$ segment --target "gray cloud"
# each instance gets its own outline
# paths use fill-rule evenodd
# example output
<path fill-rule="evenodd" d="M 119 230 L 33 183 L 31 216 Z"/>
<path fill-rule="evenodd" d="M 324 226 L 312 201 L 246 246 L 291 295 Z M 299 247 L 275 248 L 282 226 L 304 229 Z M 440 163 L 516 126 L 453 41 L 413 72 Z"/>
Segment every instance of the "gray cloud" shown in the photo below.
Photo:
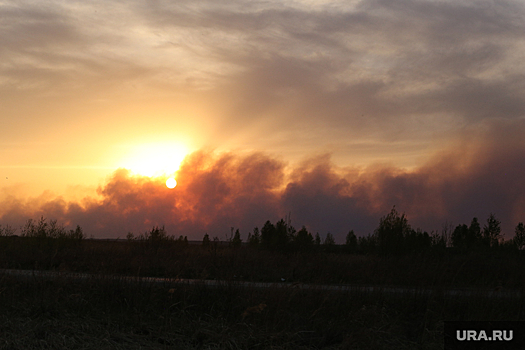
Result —
<path fill-rule="evenodd" d="M 443 2 L 401 1 L 363 1 L 353 8 L 340 10 L 329 6 L 310 7 L 283 3 L 202 3 L 133 2 L 125 6 L 100 4 L 99 12 L 87 5 L 80 9 L 65 6 L 31 7 L 6 7 L 1 10 L 7 19 L 6 31 L 2 38 L 5 57 L 14 60 L 23 53 L 34 62 L 5 69 L 2 75 L 21 86 L 35 80 L 42 82 L 70 81 L 74 77 L 86 79 L 93 73 L 104 80 L 91 80 L 91 84 L 109 84 L 114 86 L 127 80 L 144 79 L 153 82 L 167 76 L 184 78 L 169 81 L 170 85 L 188 88 L 186 78 L 205 81 L 219 117 L 235 119 L 240 125 L 247 120 L 272 116 L 293 123 L 313 123 L 321 119 L 326 129 L 342 127 L 389 136 L 385 126 L 395 119 L 397 125 L 409 126 L 413 117 L 431 118 L 431 128 L 437 126 L 431 117 L 437 114 L 452 115 L 470 124 L 492 117 L 521 117 L 524 111 L 521 59 L 519 55 L 524 45 L 525 26 L 521 20 L 525 7 L 516 1 Z M 106 25 L 96 31 L 78 25 L 108 17 L 129 28 Z M 158 59 L 174 54 L 172 64 Z M 185 56 L 194 58 L 189 62 L 178 58 Z M 73 53 L 79 50 L 85 51 L 84 57 Z M 72 67 L 64 71 L 63 66 Z"/>
<path fill-rule="evenodd" d="M 524 115 L 522 73 L 516 53 L 522 51 L 524 26 L 515 15 L 524 12 L 524 7 L 516 3 L 483 3 L 404 1 L 364 1 L 355 9 L 340 13 L 283 7 L 269 9 L 238 11 L 227 9 L 201 10 L 198 14 L 165 11 L 159 26 L 193 28 L 195 33 L 201 33 L 212 57 L 240 68 L 238 72 L 224 75 L 217 82 L 218 100 L 222 101 L 222 117 L 234 119 L 239 126 L 255 118 L 273 118 L 294 127 L 322 124 L 317 129 L 319 141 L 342 127 L 350 134 L 371 137 L 426 139 L 429 132 L 450 132 L 436 116 L 455 119 L 460 124 L 474 124 L 486 119 L 502 117 L 517 118 Z M 198 18 L 197 24 L 178 21 L 177 16 Z M 207 38 L 205 28 L 211 27 L 219 33 L 224 33 L 224 41 L 218 33 Z M 413 124 L 414 119 L 426 121 L 418 128 Z M 156 19 L 156 13 L 150 13 L 150 23 Z M 228 35 L 234 35 L 234 43 Z"/>

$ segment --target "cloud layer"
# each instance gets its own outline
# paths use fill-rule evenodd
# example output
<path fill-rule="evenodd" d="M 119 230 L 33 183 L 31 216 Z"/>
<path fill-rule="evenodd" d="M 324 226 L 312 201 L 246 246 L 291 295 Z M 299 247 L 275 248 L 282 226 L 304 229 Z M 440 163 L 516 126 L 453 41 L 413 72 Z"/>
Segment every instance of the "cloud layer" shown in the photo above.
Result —
<path fill-rule="evenodd" d="M 334 2 L 298 1 L 201 1 L 197 2 L 137 1 L 123 3 L 102 1 L 89 2 L 55 1 L 42 6 L 16 1 L 0 6 L 4 32 L 0 36 L 0 48 L 4 63 L 0 67 L 0 101 L 11 121 L 9 139 L 44 131 L 66 134 L 55 125 L 67 123 L 81 134 L 87 130 L 80 118 L 94 121 L 85 140 L 104 139 L 104 131 L 116 127 L 109 121 L 117 120 L 120 128 L 132 139 L 143 129 L 165 124 L 194 134 L 198 146 L 262 149 L 285 153 L 335 150 L 334 159 L 365 164 L 367 159 L 392 158 L 413 166 L 415 153 L 423 154 L 459 128 L 494 118 L 516 119 L 525 115 L 525 92 L 522 53 L 525 46 L 525 7 L 521 1 L 464 1 L 376 0 Z M 369 150 L 364 158 L 355 157 L 363 142 L 369 142 Z M 138 131 L 129 126 L 142 124 Z M 391 146 L 392 142 L 402 143 L 396 148 Z"/>
<path fill-rule="evenodd" d="M 293 223 L 324 234 L 330 230 L 340 242 L 350 228 L 363 235 L 373 231 L 379 220 L 393 205 L 407 213 L 413 225 L 428 230 L 439 230 L 444 221 L 460 224 L 493 212 L 502 220 L 508 236 L 517 222 L 525 220 L 524 158 L 525 74 L 522 54 L 525 48 L 525 5 L 517 0 L 441 1 L 423 0 L 291 1 L 102 1 L 89 2 L 56 0 L 43 3 L 12 1 L 0 4 L 2 27 L 0 35 L 0 89 L 1 127 L 4 133 L 0 148 L 1 174 L 33 192 L 39 183 L 75 181 L 87 185 L 85 168 L 115 168 L 124 146 L 163 140 L 187 140 L 195 149 L 218 148 L 220 153 L 197 151 L 188 157 L 177 175 L 178 187 L 169 191 L 160 180 L 133 176 L 120 168 L 100 186 L 97 195 L 79 201 L 46 193 L 31 199 L 8 195 L 6 184 L 0 191 L 0 221 L 18 227 L 25 219 L 42 215 L 85 228 L 87 233 L 100 237 L 124 237 L 129 230 L 138 233 L 164 223 L 170 233 L 200 239 L 205 232 L 222 238 L 233 225 L 245 234 L 256 225 L 291 214 Z M 66 167 L 77 167 L 76 175 L 64 175 Z M 428 161 L 414 167 L 421 156 Z M 250 150 L 239 154 L 235 149 Z"/>
<path fill-rule="evenodd" d="M 312 232 L 331 233 L 342 243 L 346 234 L 351 228 L 361 235 L 373 232 L 379 221 L 393 206 L 406 213 L 412 225 L 429 231 L 441 229 L 446 220 L 454 224 L 467 223 L 475 216 L 484 221 L 492 211 L 503 223 L 503 228 L 508 238 L 513 236 L 513 227 L 520 221 L 525 221 L 525 143 L 522 136 L 525 132 L 525 120 L 510 121 L 501 119 L 486 123 L 479 127 L 465 129 L 462 137 L 452 142 L 450 147 L 436 154 L 423 165 L 412 171 L 378 165 L 362 169 L 337 167 L 331 163 L 329 154 L 309 159 L 291 168 L 283 162 L 261 153 L 241 154 L 198 151 L 188 156 L 177 174 L 178 186 L 170 191 L 160 179 L 131 176 L 126 169 L 118 169 L 98 190 L 99 199 L 89 198 L 79 201 L 66 201 L 60 197 L 51 199 L 45 193 L 38 198 L 27 200 L 5 197 L 0 204 L 1 222 L 15 227 L 28 218 L 37 218 L 41 215 L 72 225 L 80 224 L 88 235 L 99 237 L 124 237 L 127 232 L 141 233 L 156 225 L 165 225 L 170 234 L 187 235 L 189 239 L 199 240 L 206 233 L 224 239 L 231 227 L 240 228 L 244 238 L 254 226 L 261 226 L 267 219 L 275 221 L 291 213 L 292 223 L 296 226 L 306 225 Z"/>

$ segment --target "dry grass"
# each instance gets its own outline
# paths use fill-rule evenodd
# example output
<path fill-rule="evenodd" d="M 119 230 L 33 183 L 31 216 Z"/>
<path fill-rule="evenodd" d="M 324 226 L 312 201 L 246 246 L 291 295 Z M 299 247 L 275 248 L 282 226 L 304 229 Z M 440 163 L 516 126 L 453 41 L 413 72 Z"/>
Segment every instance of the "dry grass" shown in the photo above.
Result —
<path fill-rule="evenodd" d="M 442 349 L 443 320 L 523 320 L 525 299 L 491 299 L 409 294 L 401 295 L 361 292 L 336 293 L 322 290 L 236 288 L 234 276 L 251 281 L 277 281 L 283 278 L 295 282 L 324 283 L 337 282 L 445 286 L 477 285 L 498 287 L 521 286 L 523 256 L 458 256 L 413 256 L 388 258 L 315 252 L 290 254 L 246 249 L 211 249 L 195 246 L 164 245 L 151 250 L 147 245 L 85 241 L 75 245 L 57 246 L 55 241 L 40 245 L 22 240 L 0 240 L 0 263 L 6 268 L 37 268 L 123 275 L 223 279 L 224 283 L 215 288 L 198 285 L 165 285 L 148 283 L 138 277 L 134 282 L 102 277 L 81 281 L 60 277 L 50 280 L 39 278 L 23 280 L 8 276 L 0 276 L 0 349 L 308 349 Z"/>
<path fill-rule="evenodd" d="M 525 309 L 523 300 L 488 300 L 480 298 L 448 298 L 408 294 L 396 296 L 366 292 L 336 293 L 319 290 L 237 288 L 234 283 L 212 288 L 201 285 L 160 285 L 139 281 L 114 280 L 101 278 L 85 281 L 71 280 L 67 278 L 20 280 L 10 276 L 0 276 L 0 348 L 7 349 L 267 349 L 442 349 L 443 320 L 519 320 Z"/>
<path fill-rule="evenodd" d="M 0 237 L 0 268 L 55 270 L 141 276 L 231 280 L 238 279 L 249 281 L 278 282 L 283 278 L 290 282 L 329 284 L 333 283 L 399 285 L 404 286 L 514 288 L 524 288 L 525 270 L 521 268 L 525 262 L 525 255 L 518 252 L 493 251 L 464 254 L 449 252 L 445 254 L 417 254 L 394 257 L 385 257 L 329 253 L 321 251 L 286 253 L 261 250 L 244 247 L 237 249 L 222 247 L 183 246 L 175 242 L 164 242 L 158 246 L 139 241 L 129 242 L 84 241 L 75 243 L 54 241 L 40 242 L 19 238 Z"/>

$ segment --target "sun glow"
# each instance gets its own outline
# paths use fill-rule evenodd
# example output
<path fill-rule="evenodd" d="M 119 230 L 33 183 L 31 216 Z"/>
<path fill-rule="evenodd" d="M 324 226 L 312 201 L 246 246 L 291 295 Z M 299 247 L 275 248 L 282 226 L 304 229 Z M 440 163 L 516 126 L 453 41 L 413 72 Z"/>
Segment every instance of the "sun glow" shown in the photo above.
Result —
<path fill-rule="evenodd" d="M 132 147 L 132 149 L 128 156 L 122 161 L 122 167 L 131 170 L 132 173 L 144 176 L 152 177 L 163 176 L 171 176 L 178 170 L 182 161 L 188 153 L 188 151 L 186 147 L 180 144 L 172 143 L 157 143 L 153 144 L 148 144 Z"/>
<path fill-rule="evenodd" d="M 166 180 L 166 186 L 171 189 L 174 189 L 172 188 L 176 187 L 177 183 L 175 179 L 171 177 Z"/>

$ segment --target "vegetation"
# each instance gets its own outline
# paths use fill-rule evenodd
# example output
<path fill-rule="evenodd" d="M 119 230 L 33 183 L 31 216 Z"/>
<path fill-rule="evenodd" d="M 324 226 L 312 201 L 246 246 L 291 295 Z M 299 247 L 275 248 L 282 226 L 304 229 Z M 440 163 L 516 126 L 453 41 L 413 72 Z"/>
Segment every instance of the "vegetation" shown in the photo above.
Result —
<path fill-rule="evenodd" d="M 271 289 L 241 288 L 233 281 L 223 283 L 216 287 L 194 284 L 155 284 L 139 278 L 133 281 L 101 277 L 79 280 L 58 276 L 49 280 L 37 277 L 22 279 L 0 274 L 0 311 L 2 348 L 19 349 L 75 349 L 100 348 L 123 349 L 356 349 L 443 349 L 443 320 L 521 320 L 525 309 L 523 297 L 499 298 L 448 296 L 438 291 L 434 294 L 412 293 L 393 295 L 378 291 L 373 293 L 361 291 L 335 293 L 318 290 L 305 290 L 292 287 Z"/>
<path fill-rule="evenodd" d="M 260 231 L 256 226 L 244 243 L 238 229 L 233 228 L 225 243 L 207 234 L 195 245 L 182 236 L 176 238 L 157 226 L 137 236 L 130 232 L 125 240 L 110 241 L 86 239 L 82 229 L 66 230 L 55 221 L 29 221 L 22 227 L 20 237 L 10 226 L 0 227 L 0 268 L 53 270 L 95 273 L 98 277 L 85 280 L 73 280 L 63 276 L 49 280 L 34 278 L 24 280 L 0 273 L 0 332 L 4 348 L 108 348 L 255 349 L 366 348 L 389 349 L 439 349 L 443 347 L 443 320 L 523 320 L 525 297 L 499 298 L 451 296 L 444 294 L 442 289 L 465 287 L 495 290 L 525 288 L 525 255 L 521 250 L 525 244 L 524 223 L 517 224 L 513 240 L 502 241 L 499 221 L 492 213 L 484 224 L 474 218 L 468 226 L 445 227 L 441 233 L 429 233 L 410 227 L 407 217 L 394 209 L 382 218 L 373 234 L 359 238 L 350 230 L 343 245 L 337 245 L 329 233 L 322 240 L 319 234 L 312 235 L 304 225 L 298 232 L 286 218 L 274 224 L 267 220 Z M 395 295 L 379 292 L 333 292 L 295 288 L 260 289 L 253 287 L 240 288 L 238 280 L 279 283 L 283 281 L 296 283 L 412 286 L 419 290 L 431 288 L 435 293 L 403 293 Z M 186 284 L 151 284 L 141 276 L 221 280 L 217 288 Z M 134 282 L 109 276 L 136 276 Z"/>
<path fill-rule="evenodd" d="M 134 282 L 101 278 L 82 281 L 59 277 L 49 281 L 36 279 L 21 280 L 8 276 L 1 276 L 0 313 L 2 341 L 3 348 L 18 349 L 77 349 L 100 348 L 123 349 L 343 349 L 443 349 L 443 320 L 469 319 L 518 320 L 525 309 L 521 300 L 471 298 L 467 301 L 462 297 L 446 298 L 439 294 L 427 296 L 415 294 L 392 296 L 379 292 L 375 293 L 354 292 L 334 294 L 314 290 L 308 291 L 291 288 L 275 289 L 241 289 L 230 283 L 214 288 L 198 285 L 160 285 L 138 280 Z"/>
<path fill-rule="evenodd" d="M 399 214 L 395 208 L 379 220 L 379 225 L 373 234 L 359 238 L 350 230 L 343 245 L 337 245 L 329 232 L 322 241 L 318 232 L 314 237 L 304 225 L 298 232 L 290 223 L 290 219 L 281 219 L 275 225 L 268 220 L 260 231 L 256 226 L 245 243 L 241 238 L 240 231 L 232 227 L 230 236 L 225 243 L 205 233 L 201 244 L 189 244 L 187 237 L 169 235 L 163 227 L 154 226 L 151 230 L 136 236 L 129 232 L 126 240 L 106 241 L 86 239 L 81 227 L 69 231 L 55 221 L 48 222 L 43 217 L 37 221 L 29 220 L 21 229 L 21 236 L 15 236 L 12 227 L 0 227 L 0 268 L 57 270 L 141 276 L 231 280 L 236 275 L 247 281 L 275 282 L 282 280 L 305 283 L 358 283 L 448 287 L 453 286 L 492 287 L 502 284 L 515 288 L 524 287 L 525 273 L 521 267 L 525 260 L 521 250 L 525 244 L 525 231 L 523 223 L 517 224 L 514 239 L 502 241 L 499 221 L 492 213 L 482 228 L 477 218 L 473 218 L 470 225 L 457 225 L 454 230 L 445 228 L 440 234 L 412 228 L 404 214 Z"/>

